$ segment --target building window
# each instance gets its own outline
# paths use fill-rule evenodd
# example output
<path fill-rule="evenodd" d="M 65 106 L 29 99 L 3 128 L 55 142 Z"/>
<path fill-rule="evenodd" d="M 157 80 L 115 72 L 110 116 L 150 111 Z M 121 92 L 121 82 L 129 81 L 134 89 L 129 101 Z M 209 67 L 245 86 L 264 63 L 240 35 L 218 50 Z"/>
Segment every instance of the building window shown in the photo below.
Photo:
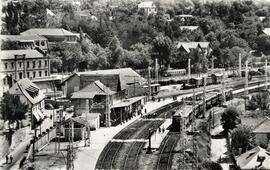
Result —
<path fill-rule="evenodd" d="M 43 76 L 42 75 L 42 71 L 39 71 L 39 77 Z"/>
<path fill-rule="evenodd" d="M 45 76 L 48 76 L 48 71 L 45 71 Z"/>
<path fill-rule="evenodd" d="M 30 72 L 27 72 L 27 78 L 31 77 L 30 76 Z"/>
<path fill-rule="evenodd" d="M 41 67 L 42 63 L 43 62 L 39 61 L 39 69 Z"/>
<path fill-rule="evenodd" d="M 36 41 L 35 44 L 36 46 L 40 46 L 40 45 L 39 41 Z"/>
<path fill-rule="evenodd" d="M 34 70 L 33 74 L 33 78 L 37 77 L 36 76 L 36 72 Z"/>
<path fill-rule="evenodd" d="M 47 67 L 47 62 L 46 59 L 44 65 L 45 63 L 45 67 Z"/>
<path fill-rule="evenodd" d="M 43 41 L 41 41 L 41 46 L 45 46 L 45 42 Z"/>
<path fill-rule="evenodd" d="M 8 67 L 8 63 L 5 63 L 5 69 L 9 68 Z"/>
<path fill-rule="evenodd" d="M 29 61 L 27 61 L 26 67 L 29 68 L 30 66 Z"/>
<path fill-rule="evenodd" d="M 35 64 L 37 63 L 34 61 L 33 62 L 33 68 L 37 67 L 36 66 Z"/>
<path fill-rule="evenodd" d="M 19 68 L 23 67 L 22 66 L 22 62 L 19 62 Z"/>
<path fill-rule="evenodd" d="M 21 75 L 23 75 L 21 71 L 19 74 L 19 79 L 22 79 L 23 76 Z"/>
<path fill-rule="evenodd" d="M 14 62 L 11 62 L 11 67 L 13 70 L 14 66 Z"/>

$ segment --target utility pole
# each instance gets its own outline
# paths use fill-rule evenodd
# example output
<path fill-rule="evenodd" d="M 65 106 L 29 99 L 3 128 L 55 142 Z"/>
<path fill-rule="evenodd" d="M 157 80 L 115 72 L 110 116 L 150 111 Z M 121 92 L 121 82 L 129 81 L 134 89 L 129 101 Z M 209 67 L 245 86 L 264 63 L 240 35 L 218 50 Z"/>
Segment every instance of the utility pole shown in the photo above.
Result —
<path fill-rule="evenodd" d="M 149 64 L 148 69 L 148 82 L 149 96 L 149 101 L 151 98 L 151 69 Z"/>
<path fill-rule="evenodd" d="M 155 83 L 158 84 L 158 60 L 156 57 L 155 62 Z"/>
<path fill-rule="evenodd" d="M 67 147 L 67 156 L 66 169 L 69 170 L 74 170 L 74 164 L 73 162 L 74 158 L 73 147 L 74 129 L 74 124 L 72 120 L 72 118 L 69 123 L 69 145 Z"/>
<path fill-rule="evenodd" d="M 241 77 L 241 53 L 239 53 L 239 77 Z"/>
<path fill-rule="evenodd" d="M 266 59 L 265 64 L 265 87 L 266 91 L 268 88 L 267 81 L 268 83 L 267 78 L 268 71 L 267 67 L 268 63 L 267 64 L 268 61 Z"/>
<path fill-rule="evenodd" d="M 246 110 L 246 102 L 248 95 L 248 73 L 249 75 L 248 70 L 248 58 L 245 63 L 245 112 Z"/>
<path fill-rule="evenodd" d="M 212 55 L 211 66 L 211 74 L 214 74 L 214 55 Z"/>
<path fill-rule="evenodd" d="M 188 61 L 188 84 L 190 82 L 191 74 L 191 60 L 189 56 Z"/>
<path fill-rule="evenodd" d="M 111 127 L 111 122 L 110 117 L 111 119 L 110 112 L 110 102 L 108 89 L 109 88 L 105 87 L 106 88 L 105 92 L 106 90 L 106 127 Z"/>
<path fill-rule="evenodd" d="M 222 74 L 222 96 L 223 102 L 226 102 L 225 87 L 225 68 L 222 72 L 223 76 Z"/>
<path fill-rule="evenodd" d="M 202 79 L 204 80 L 203 84 L 204 82 L 203 91 L 203 119 L 205 117 L 206 111 L 206 84 L 207 78 L 205 77 Z"/>

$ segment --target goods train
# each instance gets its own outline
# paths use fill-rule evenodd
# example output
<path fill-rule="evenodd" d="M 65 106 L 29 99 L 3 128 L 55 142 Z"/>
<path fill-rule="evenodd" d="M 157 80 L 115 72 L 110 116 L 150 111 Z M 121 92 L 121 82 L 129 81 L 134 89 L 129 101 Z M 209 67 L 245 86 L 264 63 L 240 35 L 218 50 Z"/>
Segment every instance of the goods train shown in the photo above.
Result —
<path fill-rule="evenodd" d="M 204 116 L 204 111 L 203 94 L 204 93 L 200 92 L 195 95 L 194 100 L 193 97 L 190 97 L 185 100 L 186 105 L 182 108 L 176 111 L 176 112 L 173 116 L 171 131 L 175 131 L 173 132 L 179 131 L 180 125 L 180 119 L 183 119 L 183 123 L 184 122 L 186 127 L 189 127 L 194 120 L 197 118 Z M 223 100 L 222 92 L 219 91 L 219 90 L 215 90 L 208 93 L 207 92 L 206 99 L 206 110 L 207 110 L 213 107 L 221 104 Z M 225 94 L 226 100 L 231 100 L 233 97 L 232 90 L 230 89 L 225 91 Z M 193 104 L 193 101 L 195 101 L 195 104 Z"/>

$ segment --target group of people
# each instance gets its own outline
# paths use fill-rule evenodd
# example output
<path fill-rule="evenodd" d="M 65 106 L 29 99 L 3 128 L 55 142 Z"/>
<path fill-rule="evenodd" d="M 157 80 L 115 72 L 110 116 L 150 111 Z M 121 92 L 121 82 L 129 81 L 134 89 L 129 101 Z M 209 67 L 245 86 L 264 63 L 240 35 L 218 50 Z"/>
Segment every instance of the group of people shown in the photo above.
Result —
<path fill-rule="evenodd" d="M 13 159 L 12 155 L 6 155 L 6 161 L 7 165 L 9 163 L 12 163 Z M 10 162 L 9 161 L 10 159 Z"/>
<path fill-rule="evenodd" d="M 159 130 L 159 133 L 162 133 L 160 132 L 164 133 L 165 132 L 165 128 L 163 127 L 161 128 L 160 126 L 158 130 Z"/>
<path fill-rule="evenodd" d="M 151 114 L 142 115 L 142 118 L 147 119 L 156 118 L 157 114 L 155 113 Z"/>

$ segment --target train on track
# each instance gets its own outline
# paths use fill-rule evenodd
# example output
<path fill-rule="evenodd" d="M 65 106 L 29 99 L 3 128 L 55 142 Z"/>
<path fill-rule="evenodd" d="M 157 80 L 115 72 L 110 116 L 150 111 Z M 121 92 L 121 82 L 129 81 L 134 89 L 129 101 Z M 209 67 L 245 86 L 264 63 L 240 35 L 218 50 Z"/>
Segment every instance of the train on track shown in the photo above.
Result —
<path fill-rule="evenodd" d="M 205 106 L 204 105 L 203 98 L 203 93 L 201 92 L 195 94 L 195 96 L 190 97 L 186 99 L 185 100 L 186 105 L 184 105 L 181 109 L 177 110 L 173 116 L 171 131 L 175 132 L 179 132 L 180 126 L 180 119 L 184 119 L 184 123 L 187 128 L 191 125 L 191 123 L 195 121 L 195 119 L 200 117 L 204 117 L 204 109 L 206 106 L 205 110 L 207 110 L 215 106 L 221 105 L 223 100 L 223 96 L 222 94 L 223 93 L 218 90 L 213 90 L 213 91 L 206 93 L 206 95 Z M 233 98 L 233 94 L 231 89 L 229 89 L 224 92 L 225 94 L 226 101 L 231 99 Z"/>

